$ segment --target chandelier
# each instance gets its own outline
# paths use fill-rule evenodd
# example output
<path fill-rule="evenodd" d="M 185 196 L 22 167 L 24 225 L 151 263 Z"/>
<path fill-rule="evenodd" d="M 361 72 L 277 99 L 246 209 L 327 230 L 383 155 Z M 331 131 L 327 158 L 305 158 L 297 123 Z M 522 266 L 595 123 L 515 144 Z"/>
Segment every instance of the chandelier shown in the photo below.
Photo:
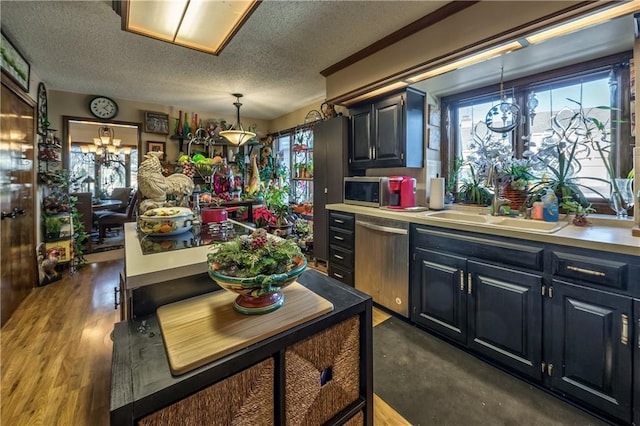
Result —
<path fill-rule="evenodd" d="M 91 153 L 95 155 L 95 161 L 106 166 L 110 166 L 114 163 L 123 164 L 123 160 L 120 156 L 121 154 L 128 155 L 132 152 L 130 147 L 120 148 L 121 143 L 121 139 L 115 137 L 114 129 L 107 126 L 101 126 L 98 130 L 98 137 L 93 138 L 93 145 L 85 145 L 81 148 L 83 153 L 86 154 Z"/>
<path fill-rule="evenodd" d="M 245 143 L 256 136 L 256 134 L 252 132 L 244 130 L 241 124 L 240 119 L 240 106 L 242 105 L 238 100 L 244 95 L 237 93 L 231 95 L 237 98 L 234 104 L 237 110 L 237 114 L 236 123 L 228 130 L 221 131 L 219 135 L 223 137 L 233 144 L 238 146 Z"/>

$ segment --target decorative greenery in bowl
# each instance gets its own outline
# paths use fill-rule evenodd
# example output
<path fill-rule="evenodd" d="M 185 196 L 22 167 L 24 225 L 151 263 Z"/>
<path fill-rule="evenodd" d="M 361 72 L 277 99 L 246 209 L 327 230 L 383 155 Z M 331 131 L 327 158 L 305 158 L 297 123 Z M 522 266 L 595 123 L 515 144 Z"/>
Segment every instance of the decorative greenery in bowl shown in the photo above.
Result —
<path fill-rule="evenodd" d="M 284 304 L 284 296 L 280 290 L 293 282 L 305 270 L 307 263 L 306 259 L 294 241 L 281 239 L 269 234 L 263 229 L 257 229 L 250 235 L 242 235 L 229 242 L 215 244 L 207 256 L 209 276 L 226 290 L 239 294 L 234 303 L 234 308 L 239 312 L 245 314 L 263 314 L 277 309 Z"/>

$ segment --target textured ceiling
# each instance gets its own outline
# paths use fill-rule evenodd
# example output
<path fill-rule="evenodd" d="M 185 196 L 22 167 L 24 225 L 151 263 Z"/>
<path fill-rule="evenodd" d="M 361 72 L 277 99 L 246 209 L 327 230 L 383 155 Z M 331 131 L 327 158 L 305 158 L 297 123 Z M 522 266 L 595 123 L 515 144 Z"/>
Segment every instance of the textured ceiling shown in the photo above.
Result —
<path fill-rule="evenodd" d="M 218 57 L 121 31 L 120 17 L 112 10 L 111 1 L 21 1 L 1 0 L 0 5 L 1 28 L 30 63 L 33 70 L 49 89 L 93 95 L 97 94 L 140 102 L 178 107 L 182 109 L 233 115 L 235 111 L 233 93 L 244 93 L 242 115 L 259 119 L 274 119 L 325 97 L 325 83 L 320 71 L 444 5 L 447 1 L 264 1 Z"/>

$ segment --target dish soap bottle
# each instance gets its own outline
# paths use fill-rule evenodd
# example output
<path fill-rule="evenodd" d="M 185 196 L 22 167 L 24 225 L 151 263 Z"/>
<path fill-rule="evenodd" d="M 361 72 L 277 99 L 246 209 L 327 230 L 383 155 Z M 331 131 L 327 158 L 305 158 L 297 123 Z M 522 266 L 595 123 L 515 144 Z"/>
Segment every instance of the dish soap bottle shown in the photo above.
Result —
<path fill-rule="evenodd" d="M 543 220 L 547 222 L 557 222 L 559 219 L 559 213 L 558 200 L 555 194 L 551 189 L 547 189 L 545 194 L 542 198 L 543 208 Z"/>

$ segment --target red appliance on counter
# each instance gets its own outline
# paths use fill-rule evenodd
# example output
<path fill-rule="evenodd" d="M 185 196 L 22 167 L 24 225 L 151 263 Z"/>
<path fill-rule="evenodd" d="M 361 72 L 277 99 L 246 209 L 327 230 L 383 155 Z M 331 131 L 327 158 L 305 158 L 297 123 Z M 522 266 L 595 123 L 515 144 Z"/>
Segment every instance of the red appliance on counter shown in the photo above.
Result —
<path fill-rule="evenodd" d="M 227 210 L 223 208 L 203 208 L 201 211 L 201 217 L 202 223 L 219 223 L 226 222 L 228 218 Z"/>
<path fill-rule="evenodd" d="M 402 209 L 411 208 L 416 206 L 416 179 L 408 176 L 390 176 L 389 178 L 390 202 L 388 208 L 397 209 Z"/>

